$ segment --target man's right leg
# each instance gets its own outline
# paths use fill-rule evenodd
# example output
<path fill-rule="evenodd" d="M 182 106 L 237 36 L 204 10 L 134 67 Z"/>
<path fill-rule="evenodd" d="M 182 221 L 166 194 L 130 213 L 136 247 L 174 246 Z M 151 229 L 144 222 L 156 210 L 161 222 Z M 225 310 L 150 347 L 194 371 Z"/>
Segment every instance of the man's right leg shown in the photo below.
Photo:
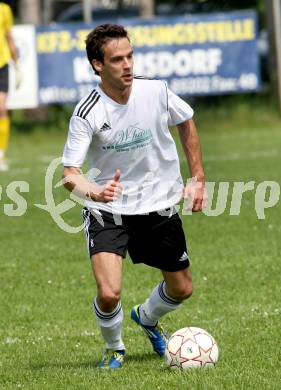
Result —
<path fill-rule="evenodd" d="M 122 257 L 114 253 L 104 252 L 99 252 L 91 257 L 92 263 L 92 267 L 97 286 L 97 296 L 94 300 L 93 307 L 102 336 L 105 342 L 106 353 L 102 361 L 99 366 L 102 368 L 118 368 L 121 366 L 125 352 L 125 347 L 122 339 L 121 332 L 123 317 L 123 312 L 120 301 L 122 282 L 122 269 L 123 261 Z"/>

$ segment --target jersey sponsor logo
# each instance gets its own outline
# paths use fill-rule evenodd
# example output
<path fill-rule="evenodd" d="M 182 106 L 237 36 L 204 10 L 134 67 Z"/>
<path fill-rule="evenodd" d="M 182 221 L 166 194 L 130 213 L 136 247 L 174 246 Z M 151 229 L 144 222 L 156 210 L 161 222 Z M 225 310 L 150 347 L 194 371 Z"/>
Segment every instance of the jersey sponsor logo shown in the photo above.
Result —
<path fill-rule="evenodd" d="M 105 122 L 100 129 L 100 131 L 106 131 L 111 130 L 111 127 Z"/>
<path fill-rule="evenodd" d="M 129 151 L 137 148 L 141 148 L 151 143 L 152 139 L 152 133 L 150 129 L 142 129 L 134 125 L 130 125 L 127 129 L 118 131 L 114 138 L 113 142 L 109 144 L 103 146 L 103 150 L 113 149 L 119 152 L 122 151 Z"/>

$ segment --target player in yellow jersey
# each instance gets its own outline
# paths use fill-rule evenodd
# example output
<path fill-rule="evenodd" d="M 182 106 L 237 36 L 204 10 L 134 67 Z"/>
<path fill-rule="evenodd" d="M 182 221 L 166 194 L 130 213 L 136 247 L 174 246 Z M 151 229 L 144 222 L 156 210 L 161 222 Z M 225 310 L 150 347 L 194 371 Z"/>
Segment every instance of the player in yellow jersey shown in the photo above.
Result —
<path fill-rule="evenodd" d="M 5 159 L 5 153 L 7 149 L 10 129 L 10 122 L 6 105 L 9 84 L 8 79 L 8 65 L 11 58 L 14 61 L 16 72 L 18 68 L 18 52 L 11 33 L 11 29 L 13 24 L 13 15 L 10 6 L 4 3 L 0 2 L 0 171 L 4 171 L 9 168 Z"/>

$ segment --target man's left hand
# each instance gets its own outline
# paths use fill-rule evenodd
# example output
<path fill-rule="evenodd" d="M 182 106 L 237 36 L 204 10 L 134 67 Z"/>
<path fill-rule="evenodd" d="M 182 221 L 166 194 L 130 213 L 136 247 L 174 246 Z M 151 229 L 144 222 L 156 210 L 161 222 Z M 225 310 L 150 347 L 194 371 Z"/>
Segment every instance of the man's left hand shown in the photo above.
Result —
<path fill-rule="evenodd" d="M 187 210 L 190 211 L 195 212 L 202 211 L 202 209 L 206 208 L 208 199 L 207 191 L 206 190 L 205 183 L 201 181 L 197 181 L 197 179 L 196 178 L 192 178 L 192 180 L 188 183 L 184 189 L 184 193 L 183 196 L 185 200 L 189 199 Z"/>

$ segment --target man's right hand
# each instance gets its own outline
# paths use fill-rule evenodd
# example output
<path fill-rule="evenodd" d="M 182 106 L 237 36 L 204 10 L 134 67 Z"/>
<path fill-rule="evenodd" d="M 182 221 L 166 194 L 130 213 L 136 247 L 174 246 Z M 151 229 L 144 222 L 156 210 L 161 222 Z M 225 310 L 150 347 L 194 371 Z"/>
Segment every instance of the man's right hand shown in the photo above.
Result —
<path fill-rule="evenodd" d="M 100 191 L 99 190 L 98 192 L 96 187 L 94 190 L 87 194 L 88 197 L 95 201 L 100 202 L 105 202 L 105 203 L 114 201 L 115 200 L 121 195 L 122 191 L 122 187 L 120 183 L 120 179 L 121 173 L 119 169 L 118 168 L 115 172 L 114 177 L 113 179 L 108 181 L 104 186 L 99 187 Z"/>
<path fill-rule="evenodd" d="M 106 184 L 101 186 L 95 183 L 91 183 L 84 177 L 80 168 L 76 167 L 64 167 L 63 178 L 63 183 L 66 189 L 67 189 L 75 195 L 83 199 L 91 199 L 94 201 L 107 203 L 115 200 L 121 195 L 122 191 L 122 187 L 120 183 L 120 179 L 121 173 L 119 169 L 116 170 L 113 179 L 108 181 Z"/>

